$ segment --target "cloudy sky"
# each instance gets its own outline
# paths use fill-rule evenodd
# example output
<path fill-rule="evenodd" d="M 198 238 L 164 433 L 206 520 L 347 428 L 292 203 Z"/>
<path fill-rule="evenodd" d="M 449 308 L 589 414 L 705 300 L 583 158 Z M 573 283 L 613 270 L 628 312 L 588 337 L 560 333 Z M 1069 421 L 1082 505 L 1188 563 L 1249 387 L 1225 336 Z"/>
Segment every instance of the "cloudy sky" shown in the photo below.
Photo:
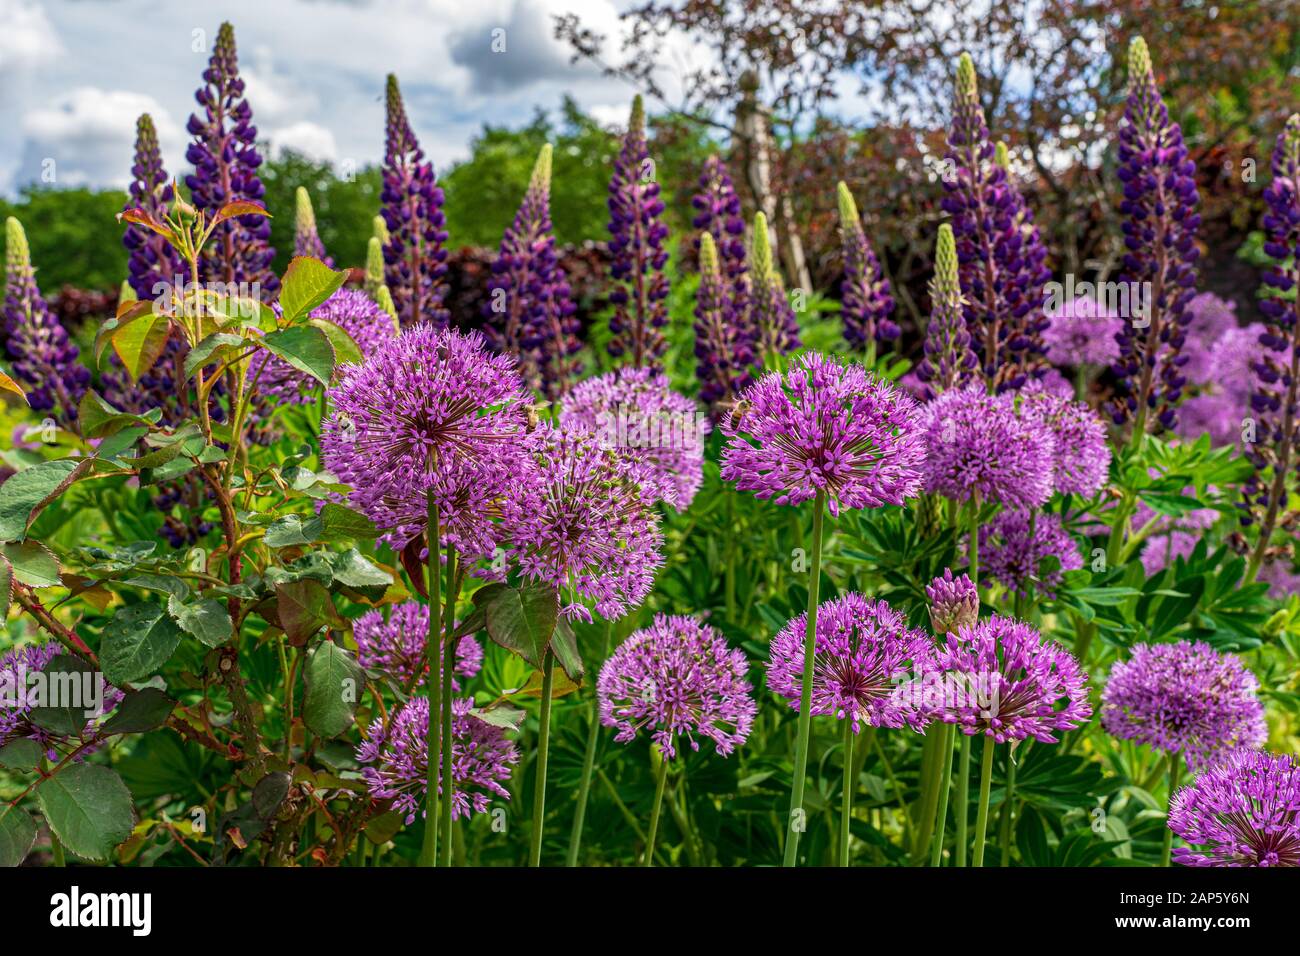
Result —
<path fill-rule="evenodd" d="M 169 172 L 182 170 L 186 121 L 221 18 L 235 26 L 241 70 L 260 136 L 276 148 L 291 147 L 315 156 L 358 167 L 381 158 L 383 143 L 383 87 L 386 72 L 398 74 L 409 114 L 427 153 L 440 166 L 467 155 L 469 140 L 487 121 L 512 124 L 528 120 L 538 106 L 554 110 L 566 91 L 602 121 L 617 123 L 625 116 L 632 92 L 623 82 L 602 77 L 589 66 L 570 66 L 567 50 L 552 39 L 551 15 L 571 11 L 602 32 L 615 33 L 617 13 L 629 0 L 0 0 L 0 193 L 7 194 L 52 172 L 58 185 L 123 186 L 128 179 L 135 119 L 143 111 L 154 115 Z"/>

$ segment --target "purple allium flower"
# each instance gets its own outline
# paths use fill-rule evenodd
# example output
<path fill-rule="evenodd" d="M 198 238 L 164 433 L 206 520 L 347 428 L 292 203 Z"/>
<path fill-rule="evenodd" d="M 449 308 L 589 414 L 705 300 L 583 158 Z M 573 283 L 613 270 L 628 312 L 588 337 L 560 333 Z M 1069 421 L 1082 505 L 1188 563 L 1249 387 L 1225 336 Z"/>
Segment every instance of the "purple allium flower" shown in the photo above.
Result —
<path fill-rule="evenodd" d="M 295 236 L 294 255 L 316 258 L 332 269 L 335 261 L 327 253 L 318 232 L 316 220 L 309 193 L 304 187 L 298 186 L 295 195 Z"/>
<path fill-rule="evenodd" d="M 707 160 L 699 180 L 700 191 L 693 196 L 692 205 L 698 212 L 692 222 L 693 227 L 710 235 L 714 246 L 716 269 L 722 280 L 720 307 L 732 322 L 743 325 L 748 316 L 749 284 L 747 253 L 744 237 L 745 225 L 741 212 L 741 204 L 726 165 L 718 155 L 712 155 Z M 696 241 L 696 248 L 702 253 L 703 239 L 703 234 Z M 701 274 L 706 271 L 701 259 Z M 741 363 L 746 364 L 752 360 L 752 356 Z"/>
<path fill-rule="evenodd" d="M 1135 645 L 1128 661 L 1115 661 L 1103 692 L 1101 718 L 1104 729 L 1113 736 L 1134 741 L 1171 754 L 1182 754 L 1191 770 L 1203 769 L 1225 753 L 1240 748 L 1259 748 L 1267 737 L 1263 706 L 1256 696 L 1258 680 L 1235 655 L 1221 654 L 1203 642 L 1179 642 L 1170 644 Z"/>
<path fill-rule="evenodd" d="M 185 156 L 196 170 L 186 178 L 192 205 L 212 219 L 229 202 L 244 200 L 261 203 L 265 191 L 257 171 L 263 161 L 256 147 L 257 131 L 248 101 L 244 98 L 245 84 L 238 71 L 234 31 L 229 23 L 222 24 L 196 100 L 203 113 L 191 115 L 186 129 L 194 138 Z M 249 285 L 249 295 L 258 295 L 269 301 L 279 288 L 279 280 L 270 268 L 276 252 L 270 245 L 270 220 L 265 216 L 247 215 L 232 218 L 216 227 L 201 259 L 201 276 L 205 282 Z"/>
<path fill-rule="evenodd" d="M 111 685 L 98 673 L 93 676 L 98 683 L 99 707 L 77 734 L 65 735 L 51 731 L 33 722 L 30 715 L 34 707 L 51 705 L 49 699 L 42 696 L 52 692 L 48 682 L 39 682 L 35 675 L 43 671 L 65 651 L 59 643 L 52 641 L 42 644 L 32 644 L 13 648 L 0 657 L 0 724 L 0 749 L 17 739 L 28 739 L 38 742 L 48 759 L 55 762 L 80 749 L 77 761 L 99 749 L 98 728 L 124 698 L 123 692 Z M 88 711 L 93 701 L 86 701 Z"/>
<path fill-rule="evenodd" d="M 1185 310 L 1188 320 L 1186 327 L 1189 340 L 1211 343 L 1230 330 L 1238 328 L 1239 323 L 1235 303 L 1224 299 L 1211 292 L 1203 292 L 1195 295 L 1186 303 Z"/>
<path fill-rule="evenodd" d="M 929 603 L 928 610 L 932 628 L 935 634 L 942 635 L 972 626 L 978 621 L 980 601 L 977 589 L 969 577 L 963 573 L 955 578 L 951 569 L 945 568 L 943 576 L 934 578 L 931 584 L 925 588 Z"/>
<path fill-rule="evenodd" d="M 990 524 L 979 527 L 980 567 L 1014 593 L 1026 594 L 1031 583 L 1041 592 L 1050 595 L 1064 572 L 1082 568 L 1083 560 L 1077 544 L 1063 525 L 1059 515 L 1043 512 L 1017 510 L 1000 512 Z M 1040 571 L 1041 562 L 1049 558 L 1057 558 L 1059 566 L 1045 574 Z"/>
<path fill-rule="evenodd" d="M 1193 784 L 1178 791 L 1171 799 L 1167 826 L 1191 846 L 1174 848 L 1172 860 L 1185 866 L 1255 867 L 1300 867 L 1300 768 L 1291 756 L 1244 750 L 1235 752 L 1197 778 Z"/>
<path fill-rule="evenodd" d="M 1072 654 L 1028 624 L 1003 616 L 996 615 L 947 636 L 946 643 L 938 649 L 934 665 L 948 686 L 937 715 L 945 722 L 955 724 L 967 735 L 985 735 L 1000 743 L 1031 738 L 1048 744 L 1056 741 L 1052 731 L 1070 730 L 1086 722 L 1092 715 L 1086 686 L 1087 676 Z"/>
<path fill-rule="evenodd" d="M 332 411 L 322 424 L 321 446 L 324 463 L 339 479 L 353 487 L 348 501 L 390 533 L 397 548 L 427 529 L 427 496 L 439 507 L 441 539 L 471 557 L 492 552 L 499 532 L 491 517 L 499 512 L 499 500 L 529 481 L 530 465 L 526 446 L 528 396 L 510 358 L 487 352 L 480 335 L 419 325 L 376 347 L 362 366 L 345 367 L 342 381 L 328 391 Z"/>
<path fill-rule="evenodd" d="M 853 509 L 897 505 L 917 494 L 924 451 L 917 425 L 917 404 L 892 384 L 869 373 L 859 364 L 844 364 L 818 353 L 804 353 L 785 374 L 770 372 L 741 394 L 739 409 L 721 425 L 728 441 L 722 452 L 721 477 L 765 500 L 775 495 L 775 504 L 798 505 L 824 491 L 831 513 L 838 516 L 841 506 Z"/>
<path fill-rule="evenodd" d="M 842 312 L 845 339 L 854 349 L 865 349 L 871 341 L 891 341 L 899 338 L 900 330 L 890 317 L 895 307 L 889 283 L 878 259 L 868 240 L 851 193 L 845 183 L 839 182 L 837 192 L 845 275 L 841 286 Z"/>
<path fill-rule="evenodd" d="M 800 348 L 801 341 L 797 318 L 781 276 L 774 264 L 766 216 L 761 212 L 756 215 L 753 233 L 751 296 L 750 304 L 751 316 L 749 324 L 754 336 L 754 350 L 763 367 L 776 368 L 780 358 Z"/>
<path fill-rule="evenodd" d="M 644 369 L 626 367 L 581 382 L 564 399 L 559 421 L 562 428 L 581 428 L 595 433 L 603 447 L 613 448 L 646 466 L 651 493 L 679 510 L 686 510 L 702 483 L 704 442 L 712 426 L 690 398 L 671 390 L 667 376 Z"/>
<path fill-rule="evenodd" d="M 737 310 L 734 304 L 737 297 L 735 290 L 729 291 L 719 270 L 717 249 L 713 236 L 706 232 L 700 238 L 700 280 L 695 311 L 695 354 L 697 358 L 697 376 L 700 382 L 700 399 L 713 406 L 732 398 L 753 382 L 749 369 L 754 360 L 752 337 L 747 326 L 746 312 Z M 748 297 L 748 289 L 746 284 L 743 290 Z"/>
<path fill-rule="evenodd" d="M 987 380 L 1001 388 L 1018 388 L 1041 367 L 1042 332 L 1047 324 L 1043 308 L 1046 298 L 1045 285 L 1052 277 L 1046 265 L 1046 250 L 1025 200 L 996 157 L 979 99 L 974 66 L 969 56 L 962 53 L 957 70 L 953 121 L 948 136 L 947 162 L 952 174 L 944 177 L 943 209 L 952 215 L 967 324 Z"/>
<path fill-rule="evenodd" d="M 925 448 L 923 470 L 925 490 L 961 503 L 973 499 L 1024 508 L 1036 507 L 1046 502 L 1053 492 L 1055 473 L 1055 441 L 1051 433 L 1035 420 L 1017 414 L 1014 393 L 991 396 L 979 384 L 945 392 L 923 407 L 918 421 Z"/>
<path fill-rule="evenodd" d="M 76 421 L 78 404 L 90 383 L 90 372 L 78 361 L 79 351 L 70 341 L 66 331 L 49 309 L 38 287 L 25 232 L 17 219 L 10 217 L 6 220 L 6 277 L 3 309 L 5 345 L 13 378 L 24 387 L 30 407 L 35 411 L 53 411 L 64 424 Z"/>
<path fill-rule="evenodd" d="M 694 617 L 657 614 L 651 625 L 634 633 L 613 652 L 600 671 L 596 688 L 602 725 L 617 728 L 616 741 L 626 743 L 634 739 L 638 731 L 648 728 L 667 760 L 677 757 L 677 736 L 684 735 L 692 750 L 699 751 L 699 737 L 712 740 L 719 755 L 728 755 L 748 737 L 757 709 L 747 677 L 748 664 L 743 650 L 729 648 L 723 635 Z"/>
<path fill-rule="evenodd" d="M 381 210 L 388 234 L 384 249 L 386 283 L 395 304 L 402 327 L 407 328 L 419 323 L 429 323 L 437 327 L 446 327 L 450 318 L 444 302 L 448 287 L 445 280 L 447 255 L 443 190 L 438 186 L 432 163 L 426 161 L 406 114 L 395 74 L 388 74 L 386 89 L 386 137 Z"/>
<path fill-rule="evenodd" d="M 669 231 L 659 218 L 665 208 L 655 176 L 646 137 L 643 103 L 639 94 L 634 100 L 627 132 L 623 139 L 609 187 L 611 276 L 614 286 L 608 298 L 615 309 L 608 325 L 613 336 L 607 350 L 614 357 L 629 355 L 632 366 L 657 366 L 666 344 L 662 331 L 668 320 L 666 301 L 670 288 L 664 269 L 669 254 L 664 246 Z"/>
<path fill-rule="evenodd" d="M 411 697 L 385 729 L 383 719 L 377 719 L 369 726 L 365 741 L 356 749 L 357 760 L 366 765 L 362 773 L 372 798 L 392 801 L 393 809 L 404 813 L 407 825 L 423 814 L 428 788 L 428 697 Z M 520 755 L 514 743 L 506 739 L 504 729 L 473 716 L 470 698 L 453 699 L 452 746 L 452 819 L 466 818 L 477 812 L 487 812 L 495 796 L 509 801 L 510 794 L 503 784 Z M 443 791 L 441 764 L 436 769 L 440 795 Z"/>
<path fill-rule="evenodd" d="M 1119 356 L 1119 347 L 1115 337 L 1123 328 L 1123 320 L 1107 306 L 1090 297 L 1079 297 L 1048 312 L 1049 325 L 1042 334 L 1048 360 L 1058 366 L 1110 366 Z"/>
<path fill-rule="evenodd" d="M 930 282 L 931 313 L 924 344 L 924 356 L 915 371 L 917 380 L 923 384 L 922 396 L 928 398 L 968 383 L 976 373 L 978 362 L 971 345 L 971 336 L 964 317 L 962 292 L 960 287 L 955 242 L 951 225 L 940 224 L 936 245 L 935 272 Z"/>
<path fill-rule="evenodd" d="M 1117 397 L 1110 409 L 1117 424 L 1130 419 L 1144 429 L 1152 414 L 1164 428 L 1172 427 L 1176 419 L 1175 409 L 1185 383 L 1180 354 L 1186 333 L 1186 306 L 1195 293 L 1196 232 L 1200 222 L 1194 162 L 1189 159 L 1179 124 L 1171 121 L 1158 89 L 1145 42 L 1139 36 L 1129 45 L 1129 97 L 1119 132 L 1117 175 L 1125 187 L 1121 208 L 1126 250 L 1120 276 L 1143 306 L 1133 310 L 1117 337 L 1121 356 L 1112 368 L 1117 377 Z"/>
<path fill-rule="evenodd" d="M 1108 478 L 1111 456 L 1106 427 L 1095 411 L 1085 403 L 1052 394 L 1035 381 L 1017 394 L 1021 416 L 1038 424 L 1053 436 L 1053 488 L 1063 494 L 1077 494 L 1087 498 L 1093 496 L 1105 486 Z"/>
<path fill-rule="evenodd" d="M 406 691 L 424 684 L 429 668 L 426 654 L 430 612 L 428 605 L 408 601 L 391 607 L 387 621 L 381 609 L 372 609 L 353 621 L 353 632 L 358 648 L 358 663 L 364 668 L 381 672 L 399 682 Z M 483 648 L 473 636 L 466 636 L 457 641 L 452 684 L 454 692 L 462 689 L 455 677 L 472 678 L 480 671 L 483 658 Z"/>
<path fill-rule="evenodd" d="M 928 673 L 933 657 L 933 644 L 923 632 L 907 627 L 904 616 L 883 601 L 871 600 L 858 593 L 849 593 L 820 605 L 817 613 L 814 658 L 814 673 L 810 713 L 851 720 L 855 734 L 863 726 L 922 729 L 929 717 L 903 681 L 913 673 Z M 784 698 L 798 711 L 801 699 L 807 612 L 791 620 L 770 642 L 767 683 L 770 689 Z"/>
<path fill-rule="evenodd" d="M 1193 440 L 1208 432 L 1215 446 L 1239 444 L 1252 416 L 1251 399 L 1255 364 L 1261 351 L 1259 341 L 1266 330 L 1261 323 L 1251 323 L 1244 327 L 1230 326 L 1208 342 L 1197 338 L 1194 324 L 1188 335 L 1187 352 L 1189 360 L 1183 371 L 1190 382 L 1199 392 L 1185 401 L 1179 410 L 1177 434 Z"/>
<path fill-rule="evenodd" d="M 580 329 L 566 276 L 557 258 L 550 214 L 550 195 L 552 148 L 548 143 L 541 149 L 527 191 L 511 226 L 504 233 L 497 258 L 493 261 L 488 302 L 483 305 L 491 347 L 516 359 L 529 387 L 541 390 L 551 398 L 561 397 L 574 382 L 582 367 L 575 357 L 582 345 L 577 336 Z"/>
<path fill-rule="evenodd" d="M 123 235 L 123 243 L 128 251 L 128 283 L 139 299 L 153 299 L 159 296 L 159 283 L 174 288 L 178 283 L 178 276 L 184 279 L 182 260 L 166 239 L 149 229 L 128 223 Z M 148 113 L 138 117 L 132 178 L 124 211 L 135 208 L 142 209 L 160 222 L 167 215 L 167 207 L 174 197 L 173 185 L 167 178 L 153 121 Z"/>
<path fill-rule="evenodd" d="M 1257 575 L 1257 580 L 1269 584 L 1269 596 L 1277 600 L 1283 600 L 1292 595 L 1300 594 L 1300 575 L 1293 569 L 1290 559 L 1279 558 L 1271 562 L 1267 561 L 1262 564 Z"/>

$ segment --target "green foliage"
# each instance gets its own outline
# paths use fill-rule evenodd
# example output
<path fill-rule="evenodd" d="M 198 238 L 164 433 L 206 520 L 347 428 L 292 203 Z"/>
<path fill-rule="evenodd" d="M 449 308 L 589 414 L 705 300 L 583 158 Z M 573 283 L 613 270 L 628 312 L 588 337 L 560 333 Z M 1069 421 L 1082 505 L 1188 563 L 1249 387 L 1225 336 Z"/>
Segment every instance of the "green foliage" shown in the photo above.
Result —
<path fill-rule="evenodd" d="M 126 275 L 127 253 L 122 244 L 121 229 L 115 218 L 126 204 L 126 194 L 115 190 L 97 191 L 85 188 L 44 188 L 32 186 L 22 190 L 17 200 L 0 199 L 0 220 L 12 216 L 23 223 L 27 233 L 33 262 L 37 269 L 37 280 L 47 297 L 66 285 L 84 289 L 116 290 Z"/>

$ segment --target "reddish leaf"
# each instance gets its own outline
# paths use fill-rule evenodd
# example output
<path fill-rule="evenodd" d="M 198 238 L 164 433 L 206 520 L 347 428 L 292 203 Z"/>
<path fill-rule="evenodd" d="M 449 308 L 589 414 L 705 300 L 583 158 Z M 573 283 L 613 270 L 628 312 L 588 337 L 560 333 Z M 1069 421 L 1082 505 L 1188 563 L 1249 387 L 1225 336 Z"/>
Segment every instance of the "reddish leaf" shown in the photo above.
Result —
<path fill-rule="evenodd" d="M 212 225 L 216 226 L 232 218 L 245 215 L 258 215 L 270 217 L 270 213 L 259 203 L 247 200 L 238 200 L 225 204 L 213 218 Z"/>

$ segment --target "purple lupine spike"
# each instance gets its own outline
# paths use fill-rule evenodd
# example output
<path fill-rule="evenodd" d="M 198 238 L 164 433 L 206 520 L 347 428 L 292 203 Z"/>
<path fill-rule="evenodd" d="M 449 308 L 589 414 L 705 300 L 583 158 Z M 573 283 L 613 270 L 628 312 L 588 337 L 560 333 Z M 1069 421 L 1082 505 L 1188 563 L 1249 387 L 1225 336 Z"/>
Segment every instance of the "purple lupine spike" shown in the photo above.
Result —
<path fill-rule="evenodd" d="M 925 398 L 932 398 L 943 392 L 962 386 L 969 382 L 975 373 L 978 361 L 971 347 L 971 337 L 964 316 L 955 240 L 952 227 L 946 223 L 940 225 L 936 246 L 935 271 L 930 283 L 931 313 L 924 344 L 924 355 L 917 369 L 917 378 L 925 385 Z"/>
<path fill-rule="evenodd" d="M 699 211 L 693 220 L 694 228 L 709 233 L 713 240 L 720 274 L 725 282 L 725 294 L 732 314 L 739 323 L 748 318 L 749 282 L 747 252 L 744 239 L 745 225 L 741 212 L 741 203 L 726 165 L 718 155 L 711 155 L 699 179 L 700 191 L 692 197 L 692 205 Z M 702 236 L 695 241 L 697 252 L 701 247 Z"/>
<path fill-rule="evenodd" d="M 774 265 L 766 216 L 760 211 L 756 216 L 753 231 L 751 305 L 751 319 L 749 324 L 753 330 L 755 351 L 765 368 L 774 369 L 778 367 L 780 357 L 795 351 L 802 346 L 797 317 L 788 297 L 781 275 Z"/>
<path fill-rule="evenodd" d="M 79 401 L 90 383 L 90 371 L 78 361 L 79 349 L 69 341 L 66 331 L 49 309 L 37 284 L 26 236 L 20 221 L 10 216 L 6 221 L 6 277 L 3 307 L 5 345 L 13 378 L 26 389 L 29 406 L 36 411 L 52 411 L 63 424 L 70 424 L 76 420 Z"/>
<path fill-rule="evenodd" d="M 129 253 L 127 282 L 139 299 L 157 298 L 160 292 L 159 284 L 177 285 L 177 276 L 185 276 L 182 261 L 172 246 L 161 236 L 151 230 L 129 223 L 123 234 L 123 243 Z M 167 180 L 154 124 L 150 115 L 146 113 L 138 118 L 134 160 L 128 199 L 124 209 L 141 208 L 161 222 L 167 214 L 167 204 L 174 199 L 174 186 Z"/>
<path fill-rule="evenodd" d="M 1257 570 L 1269 548 L 1279 513 L 1288 500 L 1288 472 L 1296 466 L 1297 441 L 1300 437 L 1300 417 L 1297 413 L 1297 390 L 1300 379 L 1300 301 L 1293 297 L 1289 301 L 1280 294 L 1295 290 L 1300 277 L 1300 160 L 1300 114 L 1293 114 L 1277 139 L 1272 158 L 1272 181 L 1264 193 L 1267 210 L 1262 222 L 1267 236 L 1263 250 L 1276 261 L 1263 278 L 1271 294 L 1259 299 L 1259 307 L 1265 318 L 1265 331 L 1257 338 L 1264 351 L 1253 364 L 1254 380 L 1250 403 L 1257 422 L 1254 442 L 1246 443 L 1245 454 L 1258 469 L 1243 486 L 1245 498 L 1243 513 L 1244 523 L 1260 522 L 1260 531 L 1251 562 Z"/>
<path fill-rule="evenodd" d="M 335 260 L 327 254 L 323 243 L 319 235 L 314 211 L 308 191 L 303 187 L 299 186 L 296 191 L 295 220 L 295 238 L 294 255 L 316 258 L 332 268 Z"/>
<path fill-rule="evenodd" d="M 263 161 L 256 147 L 257 128 L 252 124 L 252 111 L 244 96 L 245 84 L 239 75 L 233 27 L 227 22 L 221 25 L 209 64 L 195 97 L 203 113 L 191 115 L 186 129 L 194 138 L 185 155 L 196 171 L 185 178 L 193 205 L 210 218 L 231 201 L 246 200 L 261 203 L 265 191 L 257 171 Z M 250 215 L 233 218 L 217 226 L 204 251 L 201 267 L 202 281 L 255 286 L 259 296 L 269 301 L 279 289 L 279 280 L 270 268 L 276 252 L 270 244 L 270 222 L 266 216 Z"/>
<path fill-rule="evenodd" d="M 714 236 L 706 231 L 700 238 L 700 282 L 697 292 L 695 335 L 695 351 L 701 399 L 712 406 L 732 399 L 753 382 L 749 369 L 754 360 L 752 339 L 734 306 L 735 298 L 729 291 L 719 267 L 719 258 Z"/>
<path fill-rule="evenodd" d="M 385 277 L 403 328 L 422 321 L 445 329 L 449 321 L 449 313 L 443 304 L 448 288 L 445 280 L 447 251 L 444 247 L 448 237 L 443 209 L 444 193 L 438 185 L 432 163 L 426 161 L 407 117 L 396 77 L 390 73 L 387 79 L 386 102 L 386 143 L 381 196 L 382 216 L 389 234 L 384 246 Z"/>
<path fill-rule="evenodd" d="M 885 276 L 880 263 L 866 236 L 854 199 L 846 184 L 840 181 L 837 191 L 845 275 L 841 288 L 844 337 L 853 349 L 874 351 L 874 343 L 894 341 L 900 336 L 899 327 L 890 317 L 895 307 L 889 280 Z"/>
<path fill-rule="evenodd" d="M 665 243 L 669 231 L 659 218 L 664 209 L 646 138 L 644 110 L 640 95 L 634 99 L 629 125 L 615 163 L 609 187 L 611 275 L 614 287 L 609 296 L 615 310 L 609 324 L 613 337 L 607 348 L 612 357 L 628 356 L 633 367 L 656 366 L 667 345 L 662 330 L 668 321 L 666 299 L 670 289 L 664 269 L 668 256 Z"/>
<path fill-rule="evenodd" d="M 504 234 L 488 285 L 490 297 L 483 307 L 489 344 L 497 351 L 515 357 L 527 384 L 552 398 L 562 397 L 576 380 L 582 367 L 575 357 L 581 347 L 574 305 L 565 273 L 558 261 L 550 213 L 550 193 L 552 146 L 545 144 L 539 154 L 530 183 L 513 222 Z"/>
<path fill-rule="evenodd" d="M 1179 124 L 1171 121 L 1156 84 L 1147 45 L 1139 36 L 1129 45 L 1129 96 L 1119 131 L 1117 175 L 1125 187 L 1121 207 L 1126 250 L 1120 276 L 1138 302 L 1117 337 L 1121 355 L 1113 367 L 1117 380 L 1117 396 L 1110 409 L 1117 424 L 1132 420 L 1135 434 L 1145 430 L 1153 414 L 1162 428 L 1172 428 L 1176 422 L 1175 408 L 1185 383 L 1181 351 L 1190 319 L 1185 307 L 1195 294 L 1196 231 L 1200 223 L 1194 161 L 1190 161 Z"/>
<path fill-rule="evenodd" d="M 999 389 L 1017 388 L 1044 369 L 1042 335 L 1047 324 L 1044 309 L 1050 272 L 1046 266 L 1046 251 L 1024 198 L 997 161 L 979 100 L 974 66 L 969 56 L 963 53 L 958 64 L 953 122 L 948 135 L 947 174 L 944 179 L 943 209 L 952 216 L 960 268 L 960 284 L 965 297 L 965 317 L 987 380 Z"/>

